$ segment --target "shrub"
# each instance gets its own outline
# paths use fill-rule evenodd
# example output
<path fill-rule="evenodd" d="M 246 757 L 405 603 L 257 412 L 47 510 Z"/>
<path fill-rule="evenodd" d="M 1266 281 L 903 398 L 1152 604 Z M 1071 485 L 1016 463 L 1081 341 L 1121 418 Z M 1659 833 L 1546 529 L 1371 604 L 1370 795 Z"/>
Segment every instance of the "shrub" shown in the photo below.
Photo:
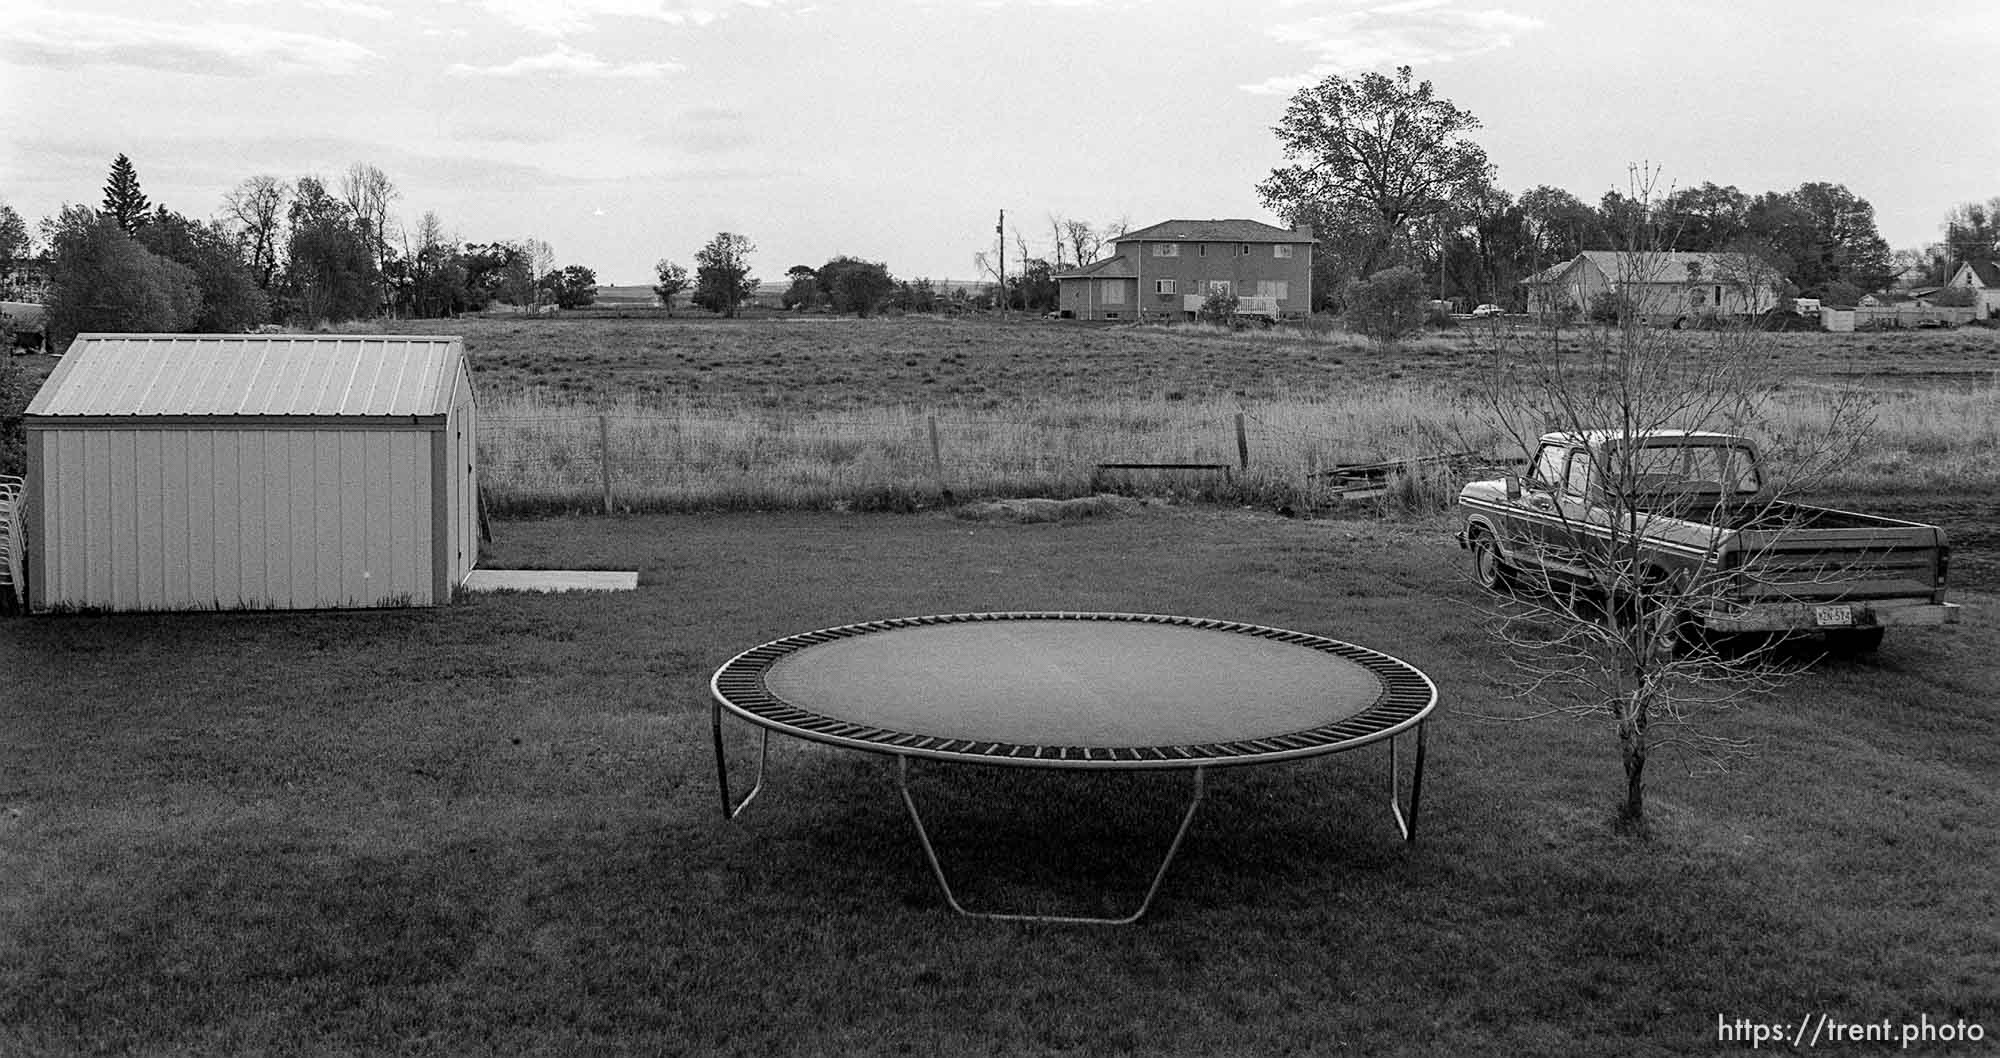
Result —
<path fill-rule="evenodd" d="M 1591 321 L 1603 324 L 1618 324 L 1625 304 L 1616 292 L 1606 290 L 1599 292 L 1591 297 L 1587 316 Z"/>
<path fill-rule="evenodd" d="M 1373 273 L 1365 279 L 1350 280 L 1345 289 L 1346 316 L 1349 329 L 1373 339 L 1379 346 L 1387 347 L 1420 328 L 1424 315 L 1425 290 L 1422 278 L 1413 270 L 1403 265 Z"/>
<path fill-rule="evenodd" d="M 1235 293 L 1218 290 L 1209 294 L 1205 299 L 1199 312 L 1199 318 L 1206 322 L 1219 323 L 1227 323 L 1233 318 L 1240 304 L 1240 300 Z"/>

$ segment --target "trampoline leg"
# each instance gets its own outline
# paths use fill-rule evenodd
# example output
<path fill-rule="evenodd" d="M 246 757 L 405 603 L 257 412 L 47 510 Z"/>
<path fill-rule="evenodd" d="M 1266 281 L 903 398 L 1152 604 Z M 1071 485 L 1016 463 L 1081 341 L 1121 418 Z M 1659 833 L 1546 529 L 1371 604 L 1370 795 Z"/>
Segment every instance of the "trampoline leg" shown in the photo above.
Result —
<path fill-rule="evenodd" d="M 769 728 L 760 728 L 761 739 L 756 773 L 752 788 L 738 801 L 732 801 L 729 788 L 727 766 L 722 737 L 722 708 L 719 703 L 712 705 L 712 727 L 718 784 L 722 809 L 725 819 L 732 820 L 738 816 L 761 791 L 768 752 Z"/>
<path fill-rule="evenodd" d="M 1416 727 L 1416 746 L 1407 817 L 1402 807 L 1398 778 L 1397 755 L 1397 738 L 1392 736 L 1388 741 L 1389 751 L 1389 770 L 1390 804 L 1393 817 L 1406 844 L 1415 840 L 1425 759 L 1425 722 L 1420 721 Z"/>
<path fill-rule="evenodd" d="M 949 906 L 961 916 L 993 920 L 1037 922 L 1057 924 L 1124 925 L 1136 922 L 1147 913 L 1189 829 L 1204 796 L 1204 768 L 1193 768 L 1193 790 L 1189 803 L 1172 840 L 1150 883 L 1139 907 L 1128 915 L 1115 917 L 1050 915 L 972 911 L 962 905 L 953 891 L 910 792 L 908 781 L 908 755 L 898 755 L 897 779 L 900 794 L 914 825 L 924 852 Z"/>

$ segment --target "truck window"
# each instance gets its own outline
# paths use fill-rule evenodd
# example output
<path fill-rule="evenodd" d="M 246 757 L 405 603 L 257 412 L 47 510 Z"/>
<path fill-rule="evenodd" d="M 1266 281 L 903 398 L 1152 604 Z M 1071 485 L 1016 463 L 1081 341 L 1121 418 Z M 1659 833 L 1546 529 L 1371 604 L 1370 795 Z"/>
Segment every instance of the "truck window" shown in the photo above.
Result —
<path fill-rule="evenodd" d="M 1526 479 L 1528 485 L 1552 492 L 1563 479 L 1563 466 L 1567 450 L 1565 446 L 1557 444 L 1544 444 L 1539 449 Z"/>
<path fill-rule="evenodd" d="M 1633 464 L 1634 484 L 1641 489 L 1671 488 L 1684 490 L 1753 493 L 1761 489 L 1761 480 L 1752 455 L 1746 450 L 1735 445 L 1695 444 L 1691 445 L 1656 445 L 1641 447 L 1634 452 Z"/>
<path fill-rule="evenodd" d="M 1586 496 L 1590 480 L 1591 460 L 1588 451 L 1578 450 L 1571 453 L 1568 462 L 1564 485 L 1564 492 L 1580 498 Z"/>

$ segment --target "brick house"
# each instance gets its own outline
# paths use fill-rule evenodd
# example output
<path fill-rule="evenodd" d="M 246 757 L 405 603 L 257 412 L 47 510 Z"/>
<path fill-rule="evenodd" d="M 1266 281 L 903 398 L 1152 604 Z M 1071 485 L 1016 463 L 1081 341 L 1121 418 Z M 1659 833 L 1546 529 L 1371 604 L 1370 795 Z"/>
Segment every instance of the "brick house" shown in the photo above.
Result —
<path fill-rule="evenodd" d="M 1263 307 L 1282 317 L 1304 316 L 1311 313 L 1313 234 L 1309 224 L 1289 229 L 1241 219 L 1168 220 L 1113 239 L 1113 252 L 1106 258 L 1057 274 L 1061 317 L 1092 320 L 1179 319 L 1191 317 L 1210 293 L 1221 291 L 1235 294 L 1246 302 L 1259 298 Z"/>
<path fill-rule="evenodd" d="M 1527 311 L 1534 316 L 1581 316 L 1590 310 L 1593 299 L 1609 291 L 1629 299 L 1641 322 L 1673 325 L 1703 316 L 1740 316 L 1761 314 L 1778 306 L 1785 282 L 1775 269 L 1750 254 L 1709 252 L 1637 252 L 1592 250 L 1521 280 L 1527 291 Z"/>
<path fill-rule="evenodd" d="M 1947 284 L 1948 287 L 1973 289 L 1976 293 L 1976 318 L 2000 317 L 2000 264 L 1992 261 L 1968 261 L 1961 264 Z"/>

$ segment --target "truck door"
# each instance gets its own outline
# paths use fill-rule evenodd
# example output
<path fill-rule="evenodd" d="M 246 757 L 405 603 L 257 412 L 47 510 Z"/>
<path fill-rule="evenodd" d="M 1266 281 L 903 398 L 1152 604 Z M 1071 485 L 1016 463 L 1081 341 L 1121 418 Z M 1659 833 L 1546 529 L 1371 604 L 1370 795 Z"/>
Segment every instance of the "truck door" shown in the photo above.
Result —
<path fill-rule="evenodd" d="M 1604 545 L 1592 532 L 1604 524 L 1602 513 L 1594 509 L 1592 498 L 1595 471 L 1590 450 L 1582 448 L 1571 448 L 1565 452 L 1561 484 L 1553 490 L 1554 516 L 1546 521 L 1543 545 L 1544 563 L 1554 572 L 1580 581 L 1592 578 L 1595 564 L 1589 557 L 1590 549 Z"/>
<path fill-rule="evenodd" d="M 1551 526 L 1559 519 L 1560 510 L 1557 498 L 1562 486 L 1567 446 L 1557 443 L 1544 443 L 1539 448 L 1522 483 L 1520 499 L 1501 530 L 1505 549 L 1519 567 L 1530 570 L 1541 569 L 1546 563 L 1545 551 L 1551 535 Z"/>

